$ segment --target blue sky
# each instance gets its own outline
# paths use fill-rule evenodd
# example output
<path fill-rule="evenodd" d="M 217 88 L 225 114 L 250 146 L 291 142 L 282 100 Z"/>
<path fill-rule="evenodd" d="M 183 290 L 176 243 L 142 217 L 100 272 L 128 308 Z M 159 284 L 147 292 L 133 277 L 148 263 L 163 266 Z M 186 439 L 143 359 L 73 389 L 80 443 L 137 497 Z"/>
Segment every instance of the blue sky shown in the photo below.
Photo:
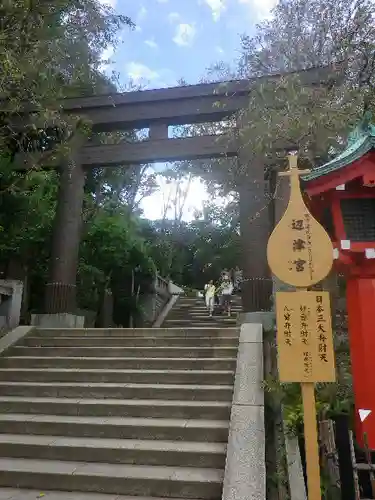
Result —
<path fill-rule="evenodd" d="M 125 30 L 121 35 L 122 42 L 114 52 L 110 48 L 106 56 L 110 56 L 112 64 L 108 69 L 112 68 L 119 73 L 121 85 L 125 85 L 131 78 L 136 84 L 140 83 L 150 88 L 174 86 L 181 77 L 189 83 L 196 83 L 206 74 L 206 68 L 216 61 L 223 60 L 233 64 L 237 57 L 240 43 L 239 36 L 242 32 L 252 33 L 256 22 L 267 14 L 274 1 L 270 0 L 100 0 L 113 6 L 118 13 L 130 16 L 137 26 L 134 31 Z"/>
<path fill-rule="evenodd" d="M 121 35 L 122 41 L 116 49 L 109 48 L 102 57 L 111 63 L 102 68 L 109 74 L 113 71 L 119 74 L 119 86 L 125 89 L 130 81 L 145 88 L 173 87 L 182 78 L 190 84 L 198 83 L 200 79 L 206 75 L 207 68 L 215 62 L 224 61 L 234 66 L 239 55 L 240 37 L 242 33 L 253 34 L 256 23 L 268 15 L 276 0 L 99 0 L 103 3 L 109 4 L 119 13 L 129 16 L 136 24 L 136 29 L 132 31 L 125 29 Z M 160 219 L 169 190 L 174 187 L 166 184 L 164 178 L 159 178 L 159 190 L 140 204 L 146 218 Z M 209 195 L 200 179 L 195 179 L 190 185 L 183 217 L 187 221 L 193 218 L 195 209 L 201 210 Z M 164 164 L 158 164 L 153 167 L 159 172 L 164 168 Z"/>

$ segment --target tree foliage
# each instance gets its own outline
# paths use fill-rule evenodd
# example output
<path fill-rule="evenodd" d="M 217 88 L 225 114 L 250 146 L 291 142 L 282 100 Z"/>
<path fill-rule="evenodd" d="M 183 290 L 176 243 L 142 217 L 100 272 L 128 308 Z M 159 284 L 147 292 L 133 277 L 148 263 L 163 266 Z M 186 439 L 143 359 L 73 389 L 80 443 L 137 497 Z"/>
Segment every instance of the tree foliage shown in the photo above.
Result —
<path fill-rule="evenodd" d="M 65 97 L 87 95 L 115 89 L 114 85 L 100 72 L 103 50 L 116 44 L 119 31 L 124 26 L 133 27 L 132 21 L 125 16 L 121 16 L 97 0 L 14 0 L 2 2 L 0 13 L 0 65 L 2 69 L 0 80 L 0 94 L 2 105 L 0 112 L 0 143 L 2 158 L 0 163 L 1 203 L 0 225 L 4 236 L 0 249 L 0 259 L 4 273 L 13 273 L 7 270 L 9 261 L 17 261 L 19 269 L 17 274 L 27 273 L 30 289 L 30 309 L 40 309 L 44 283 L 47 277 L 51 235 L 58 187 L 58 175 L 55 171 L 32 170 L 26 173 L 14 171 L 13 156 L 21 148 L 28 150 L 56 148 L 56 142 L 69 147 L 69 142 L 81 124 L 77 117 L 68 118 L 60 113 L 59 100 Z M 134 169 L 97 169 L 87 175 L 84 221 L 79 270 L 80 307 L 96 308 L 100 290 L 112 274 L 127 279 L 131 268 L 137 265 L 142 273 L 153 273 L 154 266 L 148 255 L 138 225 L 131 211 L 136 207 L 138 192 L 148 193 L 152 188 L 140 173 Z M 112 134 L 111 141 L 122 140 L 129 134 Z M 25 121 L 23 114 L 26 105 L 28 116 L 26 135 L 24 131 Z"/>
<path fill-rule="evenodd" d="M 276 4 L 269 17 L 258 24 L 253 35 L 242 34 L 240 57 L 236 68 L 220 61 L 210 67 L 205 81 L 224 81 L 237 78 L 249 79 L 249 101 L 247 107 L 231 120 L 227 131 L 240 139 L 244 155 L 249 161 L 245 164 L 229 160 L 195 162 L 194 168 L 214 184 L 219 184 L 226 191 L 237 190 L 243 179 L 249 175 L 252 162 L 261 159 L 268 170 L 284 168 L 286 151 L 298 149 L 300 157 L 306 159 L 310 166 L 325 161 L 345 147 L 345 139 L 351 127 L 356 124 L 366 110 L 374 108 L 375 50 L 375 4 L 370 0 L 281 0 Z M 223 124 L 194 126 L 197 133 L 214 133 L 223 128 Z M 318 82 L 314 85 L 309 84 L 312 78 Z"/>
<path fill-rule="evenodd" d="M 285 149 L 298 149 L 301 155 L 315 162 L 317 158 L 327 159 L 327 155 L 337 152 L 342 147 L 348 131 L 358 120 L 366 108 L 374 106 L 375 51 L 374 39 L 375 31 L 375 4 L 370 0 L 311 1 L 301 0 L 281 0 L 272 11 L 272 18 L 259 24 L 255 36 L 242 36 L 242 54 L 238 69 L 238 75 L 257 79 L 252 83 L 249 105 L 241 118 L 240 131 L 245 147 L 256 155 L 274 155 L 278 149 L 285 156 Z M 329 66 L 328 74 L 323 84 L 311 86 L 304 82 L 311 68 L 320 68 Z M 263 78 L 273 74 L 281 74 L 282 78 Z"/>
<path fill-rule="evenodd" d="M 239 238 L 238 225 L 236 221 L 237 215 L 230 213 L 231 206 L 221 208 L 214 205 L 207 205 L 204 209 L 202 214 L 198 214 L 196 219 L 188 223 L 183 221 L 165 220 L 156 221 L 152 223 L 153 238 L 152 251 L 153 258 L 161 272 L 162 276 L 168 276 L 176 283 L 192 288 L 202 289 L 205 283 L 210 279 L 217 280 L 224 268 L 233 268 L 237 266 L 239 261 Z"/>
<path fill-rule="evenodd" d="M 270 19 L 259 24 L 254 35 L 242 37 L 242 53 L 238 66 L 232 71 L 221 63 L 211 70 L 209 78 L 247 77 L 251 79 L 251 91 L 247 110 L 225 123 L 182 127 L 174 132 L 179 135 L 210 134 L 235 133 L 241 140 L 250 160 L 245 165 L 230 159 L 177 163 L 168 174 L 174 181 L 182 176 L 199 176 L 205 180 L 212 195 L 229 196 L 231 200 L 223 209 L 209 204 L 195 221 L 184 223 L 181 217 L 186 199 L 185 184 L 174 183 L 166 204 L 175 213 L 172 222 L 166 217 L 151 223 L 140 220 L 139 201 L 157 188 L 156 177 L 146 165 L 115 168 L 103 167 L 88 172 L 85 189 L 83 237 L 80 252 L 79 282 L 82 305 L 90 308 L 97 300 L 99 290 L 109 279 L 127 282 L 134 267 L 149 275 L 157 269 L 164 276 L 191 287 L 200 287 L 209 276 L 215 278 L 223 267 L 234 267 L 239 261 L 238 191 L 255 155 L 267 159 L 268 168 L 273 168 L 285 154 L 285 148 L 298 147 L 301 154 L 311 161 L 322 161 L 343 146 L 346 131 L 366 107 L 373 106 L 374 40 L 374 4 L 366 0 L 314 1 L 284 0 L 277 4 Z M 0 79 L 0 145 L 3 157 L 0 164 L 1 202 L 0 226 L 4 235 L 0 249 L 0 262 L 15 257 L 30 269 L 35 285 L 31 302 L 37 308 L 47 273 L 52 223 L 55 212 L 58 178 L 54 171 L 33 171 L 27 174 L 14 173 L 11 156 L 19 146 L 20 124 L 25 125 L 23 112 L 25 103 L 34 110 L 29 121 L 27 142 L 31 148 L 37 143 L 41 149 L 65 146 L 82 125 L 77 118 L 62 116 L 58 103 L 62 97 L 85 95 L 115 89 L 113 83 L 100 72 L 103 51 L 117 42 L 119 29 L 134 26 L 128 17 L 120 16 L 97 0 L 9 0 L 2 2 L 0 14 L 0 64 L 2 68 Z M 301 83 L 299 72 L 327 64 L 336 65 L 329 83 L 312 87 Z M 134 132 L 89 135 L 92 143 L 115 143 L 138 140 Z M 284 75 L 278 78 L 267 78 L 274 73 Z"/>
<path fill-rule="evenodd" d="M 131 20 L 124 16 L 116 15 L 110 7 L 105 6 L 97 0 L 5 0 L 0 7 L 0 65 L 2 69 L 0 79 L 0 96 L 1 100 L 0 121 L 0 146 L 3 153 L 9 148 L 13 154 L 19 148 L 20 142 L 25 148 L 25 134 L 29 143 L 34 141 L 34 146 L 42 141 L 46 133 L 57 132 L 58 142 L 66 143 L 71 138 L 80 122 L 76 117 L 67 117 L 60 112 L 60 99 L 71 96 L 85 95 L 113 88 L 108 80 L 100 73 L 101 55 L 106 48 L 116 44 L 118 31 L 125 25 L 132 26 Z M 25 107 L 33 112 L 28 114 L 27 129 L 24 129 L 25 121 L 22 117 Z"/>

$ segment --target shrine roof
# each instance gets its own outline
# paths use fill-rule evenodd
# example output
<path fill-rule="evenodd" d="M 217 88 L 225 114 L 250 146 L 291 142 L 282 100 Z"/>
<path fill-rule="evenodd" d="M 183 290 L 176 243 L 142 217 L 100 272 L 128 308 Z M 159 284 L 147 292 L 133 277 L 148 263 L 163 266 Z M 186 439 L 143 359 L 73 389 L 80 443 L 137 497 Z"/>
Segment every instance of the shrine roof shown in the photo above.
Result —
<path fill-rule="evenodd" d="M 360 124 L 349 134 L 346 147 L 343 152 L 325 164 L 313 169 L 307 174 L 301 177 L 304 182 L 308 182 L 319 178 L 341 169 L 351 164 L 362 157 L 375 147 L 375 124 L 371 123 L 365 116 Z"/>

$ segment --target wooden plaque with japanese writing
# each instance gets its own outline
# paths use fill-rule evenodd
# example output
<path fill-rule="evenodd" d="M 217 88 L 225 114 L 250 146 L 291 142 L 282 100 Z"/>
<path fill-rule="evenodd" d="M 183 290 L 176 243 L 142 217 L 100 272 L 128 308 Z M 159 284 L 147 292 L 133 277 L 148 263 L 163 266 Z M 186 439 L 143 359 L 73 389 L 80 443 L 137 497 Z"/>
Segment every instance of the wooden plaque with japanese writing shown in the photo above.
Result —
<path fill-rule="evenodd" d="M 297 159 L 290 156 L 291 169 L 284 174 L 290 175 L 291 189 L 289 204 L 282 218 L 273 231 L 268 241 L 267 254 L 268 263 L 273 273 L 283 282 L 298 287 L 306 287 L 314 285 L 326 277 L 329 273 L 333 263 L 333 248 L 329 236 L 321 224 L 311 214 L 305 204 L 300 190 L 299 179 L 300 172 L 297 167 Z"/>
<path fill-rule="evenodd" d="M 277 337 L 279 376 L 281 382 L 335 382 L 335 368 L 329 292 L 298 291 L 296 292 L 276 292 L 276 299 Z"/>

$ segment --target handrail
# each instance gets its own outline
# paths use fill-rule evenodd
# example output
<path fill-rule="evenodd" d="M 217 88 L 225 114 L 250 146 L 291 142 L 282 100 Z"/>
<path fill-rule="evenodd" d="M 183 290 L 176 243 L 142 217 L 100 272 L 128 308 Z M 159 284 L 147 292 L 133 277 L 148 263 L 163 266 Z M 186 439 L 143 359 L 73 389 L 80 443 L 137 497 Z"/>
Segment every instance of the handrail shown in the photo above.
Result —
<path fill-rule="evenodd" d="M 3 295 L 11 296 L 13 293 L 13 284 L 14 280 L 8 280 L 0 279 L 0 294 Z"/>
<path fill-rule="evenodd" d="M 23 282 L 16 280 L 0 280 L 0 295 L 5 295 L 7 298 L 1 301 L 0 302 L 0 316 L 5 318 L 7 328 L 14 328 L 18 327 L 20 320 L 20 316 L 23 292 Z"/>
<path fill-rule="evenodd" d="M 155 292 L 158 293 L 158 292 L 163 295 L 170 296 L 169 284 L 169 280 L 167 280 L 156 273 L 155 276 L 153 287 Z"/>
<path fill-rule="evenodd" d="M 155 280 L 156 284 L 162 288 L 168 288 L 169 281 L 157 274 L 156 273 Z"/>

